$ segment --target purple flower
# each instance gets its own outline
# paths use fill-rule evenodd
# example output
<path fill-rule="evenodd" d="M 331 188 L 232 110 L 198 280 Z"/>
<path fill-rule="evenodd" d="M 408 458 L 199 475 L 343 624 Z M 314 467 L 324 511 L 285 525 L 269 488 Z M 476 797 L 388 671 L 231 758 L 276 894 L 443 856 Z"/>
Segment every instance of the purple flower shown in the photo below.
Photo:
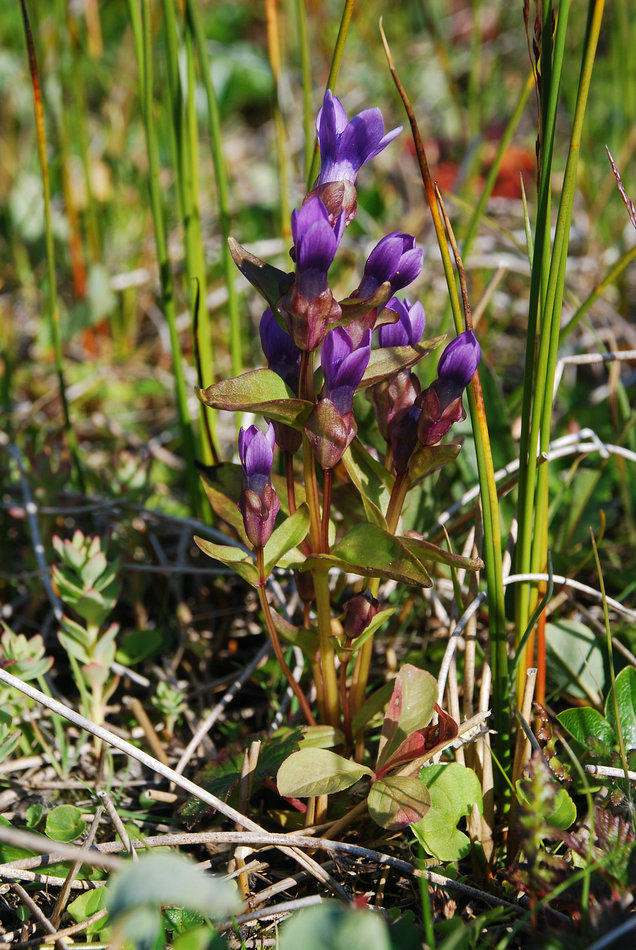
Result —
<path fill-rule="evenodd" d="M 362 378 L 369 362 L 371 347 L 371 332 L 367 330 L 362 339 L 360 346 L 354 349 L 354 345 L 347 331 L 341 327 L 337 327 L 326 335 L 321 349 L 321 361 L 324 377 L 323 398 L 330 399 L 341 416 L 352 411 L 354 393 Z"/>
<path fill-rule="evenodd" d="M 383 118 L 380 109 L 376 108 L 367 109 L 357 114 L 349 122 L 343 106 L 339 99 L 327 90 L 322 107 L 317 118 L 317 131 L 321 156 L 321 169 L 316 185 L 345 180 L 353 183 L 361 167 L 381 152 L 401 132 L 401 125 L 385 135 Z"/>
<path fill-rule="evenodd" d="M 299 369 L 301 353 L 287 332 L 279 324 L 271 308 L 267 308 L 262 315 L 259 329 L 262 348 L 269 367 L 296 393 L 298 392 Z"/>
<path fill-rule="evenodd" d="M 445 349 L 438 363 L 438 377 L 445 381 L 452 381 L 463 389 L 469 384 L 479 364 L 481 353 L 479 344 L 472 329 L 458 335 Z"/>
<path fill-rule="evenodd" d="M 418 440 L 424 446 L 437 444 L 455 423 L 466 417 L 462 402 L 463 390 L 470 382 L 477 368 L 480 358 L 480 347 L 472 330 L 460 334 L 447 346 L 438 363 L 438 378 L 418 398 L 416 403 L 421 410 L 418 425 Z"/>
<path fill-rule="evenodd" d="M 411 235 L 396 231 L 384 237 L 372 251 L 367 260 L 361 284 L 355 295 L 362 299 L 369 299 L 385 281 L 390 283 L 392 294 L 414 281 L 421 271 L 423 260 L 423 250 L 415 247 L 416 239 Z"/>
<path fill-rule="evenodd" d="M 412 346 L 420 342 L 425 326 L 425 314 L 423 306 L 420 302 L 411 303 L 406 297 L 404 302 L 393 296 L 385 305 L 387 310 L 391 310 L 398 314 L 398 319 L 396 323 L 382 325 L 379 329 L 379 344 L 380 348 L 400 346 Z"/>
<path fill-rule="evenodd" d="M 273 427 L 271 421 L 265 434 L 253 424 L 246 430 L 241 428 L 238 441 L 239 455 L 243 470 L 244 484 L 239 499 L 238 507 L 243 517 L 246 534 L 250 542 L 256 547 L 263 547 L 271 536 L 280 507 L 279 499 L 271 483 L 271 470 L 273 462 L 273 452 L 275 441 Z"/>
<path fill-rule="evenodd" d="M 295 285 L 296 291 L 308 301 L 312 301 L 327 289 L 327 273 L 334 258 L 344 230 L 344 215 L 340 216 L 334 227 L 331 226 L 328 213 L 322 201 L 316 196 L 309 199 L 300 210 L 293 210 L 291 222 L 296 264 L 296 276 Z"/>

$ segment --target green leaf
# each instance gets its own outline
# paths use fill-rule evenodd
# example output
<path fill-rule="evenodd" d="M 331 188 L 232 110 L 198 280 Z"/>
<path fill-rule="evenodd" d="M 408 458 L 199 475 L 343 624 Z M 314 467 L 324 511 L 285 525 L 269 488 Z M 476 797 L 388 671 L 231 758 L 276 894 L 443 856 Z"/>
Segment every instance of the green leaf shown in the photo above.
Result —
<path fill-rule="evenodd" d="M 391 950 L 391 944 L 387 927 L 381 916 L 372 910 L 354 910 L 335 901 L 325 900 L 318 906 L 305 909 L 295 914 L 283 924 L 280 935 L 279 950 Z"/>
<path fill-rule="evenodd" d="M 270 572 L 282 557 L 303 541 L 307 534 L 310 522 L 309 508 L 306 503 L 298 508 L 295 513 L 284 520 L 279 527 L 275 529 L 263 550 L 266 576 Z"/>
<path fill-rule="evenodd" d="M 235 884 L 220 877 L 204 874 L 190 861 L 174 853 L 141 855 L 139 860 L 113 876 L 107 888 L 106 902 L 113 925 L 119 924 L 124 917 L 136 916 L 142 909 L 158 909 L 161 905 L 182 906 L 212 918 L 226 917 L 240 909 L 241 903 Z"/>
<path fill-rule="evenodd" d="M 195 389 L 197 396 L 204 404 L 216 409 L 238 412 L 244 411 L 259 412 L 272 420 L 281 422 L 300 430 L 313 409 L 313 404 L 294 397 L 291 391 L 276 373 L 268 369 L 260 369 L 247 372 L 237 377 L 220 381 L 203 390 Z"/>
<path fill-rule="evenodd" d="M 257 588 L 259 583 L 259 575 L 250 555 L 241 548 L 234 546 L 216 544 L 194 535 L 194 541 L 203 553 L 229 567 L 250 584 Z"/>
<path fill-rule="evenodd" d="M 337 645 L 343 657 L 348 657 L 358 652 L 365 642 L 374 636 L 377 630 L 395 614 L 397 608 L 385 608 L 377 613 L 372 619 L 361 635 L 354 640 L 350 649 L 344 650 L 339 642 Z"/>
<path fill-rule="evenodd" d="M 428 541 L 413 531 L 402 537 L 401 540 L 405 547 L 421 562 L 431 562 L 442 563 L 455 568 L 475 571 L 483 568 L 484 564 L 481 558 L 466 557 L 449 552 Z"/>
<path fill-rule="evenodd" d="M 430 793 L 431 804 L 430 809 L 421 821 L 411 827 L 426 852 L 443 861 L 457 861 L 468 854 L 470 847 L 470 841 L 467 835 L 457 829 L 458 822 L 464 817 L 469 815 L 475 803 L 481 815 L 483 807 L 481 785 L 475 772 L 456 762 L 431 766 L 423 769 L 419 779 L 427 786 Z"/>
<path fill-rule="evenodd" d="M 106 905 L 106 887 L 99 887 L 85 892 L 68 904 L 67 909 L 73 918 L 78 923 L 84 921 L 89 917 L 103 909 Z M 108 916 L 106 916 L 89 925 L 83 932 L 87 934 L 95 934 L 99 933 L 109 926 L 109 921 Z"/>
<path fill-rule="evenodd" d="M 304 629 L 298 627 L 286 620 L 276 611 L 272 608 L 271 612 L 275 628 L 280 636 L 288 642 L 299 647 L 305 656 L 310 660 L 314 660 L 317 652 L 319 639 L 317 632 Z"/>
<path fill-rule="evenodd" d="M 316 726 L 305 726 L 300 744 L 300 748 L 316 748 L 329 749 L 344 744 L 344 737 L 340 729 L 332 726 L 324 725 L 318 725 Z"/>
<path fill-rule="evenodd" d="M 411 346 L 390 347 L 373 350 L 365 373 L 357 391 L 391 378 L 400 372 L 410 368 L 435 349 L 447 338 L 443 335 Z"/>
<path fill-rule="evenodd" d="M 346 326 L 363 316 L 376 307 L 384 305 L 391 295 L 391 285 L 389 281 L 385 281 L 378 288 L 372 297 L 364 299 L 357 297 L 351 297 L 338 301 L 342 311 L 342 317 L 330 324 L 330 328 L 337 326 Z"/>
<path fill-rule="evenodd" d="M 557 720 L 578 743 L 584 748 L 588 747 L 587 739 L 591 737 L 601 742 L 610 750 L 615 746 L 617 738 L 613 728 L 598 710 L 588 707 L 576 707 L 565 710 L 557 715 Z"/>
<path fill-rule="evenodd" d="M 153 628 L 145 630 L 136 630 L 125 633 L 119 638 L 116 654 L 116 660 L 126 666 L 133 666 L 158 651 L 163 640 L 163 635 L 159 630 Z"/>
<path fill-rule="evenodd" d="M 410 664 L 404 664 L 393 682 L 393 690 L 386 714 L 379 745 L 377 761 L 378 768 L 392 755 L 408 737 L 428 724 L 432 717 L 437 696 L 437 682 L 431 674 Z"/>
<path fill-rule="evenodd" d="M 616 695 L 620 725 L 626 749 L 628 750 L 636 748 L 636 670 L 632 667 L 625 667 L 616 678 Z M 618 725 L 616 721 L 616 715 L 614 699 L 610 690 L 605 705 L 605 715 L 610 725 L 618 735 Z"/>
<path fill-rule="evenodd" d="M 342 462 L 352 482 L 359 494 L 369 521 L 382 529 L 386 530 L 387 526 L 384 513 L 387 509 L 390 496 L 392 478 L 385 468 L 367 452 L 356 439 L 345 452 L 342 458 Z M 380 475 L 380 469 L 388 479 Z"/>
<path fill-rule="evenodd" d="M 406 548 L 399 539 L 375 525 L 366 523 L 356 526 L 333 547 L 330 555 L 310 555 L 299 569 L 303 571 L 313 569 L 337 567 L 346 572 L 368 577 L 378 577 L 391 579 L 417 587 L 431 587 L 431 579 L 423 566 Z"/>
<path fill-rule="evenodd" d="M 430 474 L 456 459 L 461 449 L 461 444 L 454 442 L 450 442 L 432 446 L 417 446 L 410 458 L 408 467 L 409 483 L 411 488 Z"/>
<path fill-rule="evenodd" d="M 418 778 L 411 776 L 386 776 L 372 784 L 368 798 L 368 812 L 376 823 L 387 830 L 400 830 L 421 820 L 431 807 L 431 799 L 428 789 Z"/>
<path fill-rule="evenodd" d="M 75 806 L 68 804 L 56 806 L 48 815 L 46 821 L 45 832 L 48 837 L 58 841 L 67 842 L 72 842 L 82 835 L 86 828 L 86 823 L 82 818 L 82 811 Z"/>
<path fill-rule="evenodd" d="M 37 827 L 44 813 L 44 806 L 40 802 L 36 803 L 33 803 L 26 808 L 25 815 L 25 827 L 29 830 L 34 831 Z"/>
<path fill-rule="evenodd" d="M 393 683 L 388 681 L 370 695 L 356 714 L 353 719 L 352 728 L 354 735 L 362 729 L 380 710 L 384 708 L 390 699 L 393 689 Z"/>
<path fill-rule="evenodd" d="M 551 658 L 549 669 L 551 678 L 558 688 L 567 691 L 570 695 L 589 699 L 595 705 L 601 704 L 607 678 L 606 673 L 606 660 L 603 648 L 592 631 L 581 622 L 574 620 L 563 619 L 558 621 L 546 624 L 546 646 Z"/>
<path fill-rule="evenodd" d="M 365 775 L 372 775 L 372 769 L 346 759 L 326 749 L 306 748 L 293 754 L 283 762 L 278 771 L 276 782 L 280 794 L 284 797 L 308 797 L 316 795 L 330 794 L 347 789 Z"/>
<path fill-rule="evenodd" d="M 545 816 L 545 822 L 550 827 L 564 830 L 570 827 L 576 819 L 577 811 L 574 803 L 565 788 L 558 786 L 550 809 Z M 515 787 L 518 800 L 528 809 L 534 810 L 536 806 L 534 801 L 527 795 L 524 789 L 525 780 L 519 779 Z"/>

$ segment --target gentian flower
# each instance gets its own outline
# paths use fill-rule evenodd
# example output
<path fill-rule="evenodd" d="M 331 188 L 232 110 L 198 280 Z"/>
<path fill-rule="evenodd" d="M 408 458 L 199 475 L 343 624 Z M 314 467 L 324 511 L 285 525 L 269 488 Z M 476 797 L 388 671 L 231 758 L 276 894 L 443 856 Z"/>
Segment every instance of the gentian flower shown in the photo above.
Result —
<path fill-rule="evenodd" d="M 327 274 L 335 255 L 344 230 L 344 216 L 340 215 L 332 228 L 324 203 L 317 197 L 311 197 L 300 210 L 293 211 L 291 222 L 294 243 L 293 256 L 296 262 L 296 272 L 294 284 L 288 292 L 278 303 L 278 310 L 284 317 L 293 341 L 300 350 L 312 351 L 322 340 L 329 324 L 334 322 L 341 316 L 341 310 L 328 286 Z"/>
<path fill-rule="evenodd" d="M 256 548 L 264 546 L 271 536 L 280 507 L 280 502 L 271 482 L 271 473 L 275 440 L 273 427 L 271 421 L 265 434 L 253 424 L 246 430 L 240 429 L 238 441 L 239 455 L 243 471 L 243 489 L 240 495 L 238 507 L 243 517 L 244 525 L 248 539 Z"/>
<path fill-rule="evenodd" d="M 398 314 L 398 319 L 396 323 L 383 325 L 378 329 L 379 347 L 412 346 L 420 342 L 425 326 L 425 314 L 423 306 L 419 301 L 412 304 L 406 297 L 403 302 L 394 296 L 385 305 L 387 310 L 391 310 Z"/>
<path fill-rule="evenodd" d="M 301 353 L 287 332 L 278 323 L 271 308 L 267 308 L 262 315 L 259 329 L 262 348 L 270 369 L 274 371 L 290 388 L 297 396 L 299 384 L 299 372 Z M 278 421 L 273 421 L 276 443 L 282 451 L 293 455 L 300 446 L 302 436 L 300 432 Z"/>
<path fill-rule="evenodd" d="M 391 233 L 380 240 L 370 254 L 365 265 L 362 281 L 353 296 L 362 300 L 370 300 L 382 285 L 388 282 L 390 286 L 390 295 L 411 283 L 420 273 L 423 262 L 423 249 L 415 247 L 416 240 L 414 236 L 397 231 Z M 348 331 L 355 345 L 358 345 L 366 328 L 373 329 L 379 315 L 384 307 L 372 307 L 369 311 L 348 325 Z"/>
<path fill-rule="evenodd" d="M 332 469 L 338 462 L 357 433 L 357 426 L 353 413 L 353 396 L 363 376 L 369 361 L 371 349 L 371 332 L 366 330 L 360 346 L 356 348 L 346 330 L 341 327 L 337 327 L 326 335 L 322 346 L 321 361 L 324 378 L 324 386 L 318 402 L 307 421 L 305 430 L 319 464 L 326 471 Z"/>
<path fill-rule="evenodd" d="M 418 441 L 424 445 L 433 445 L 439 442 L 455 422 L 462 420 L 465 416 L 462 400 L 463 391 L 470 382 L 478 366 L 481 353 L 479 344 L 472 330 L 460 334 L 447 346 L 438 363 L 438 376 L 431 386 L 418 397 L 417 404 L 421 411 L 418 426 Z"/>
<path fill-rule="evenodd" d="M 345 328 L 337 327 L 326 335 L 321 352 L 321 364 L 324 376 L 324 384 L 323 397 L 331 400 L 341 415 L 352 411 L 354 393 L 364 374 L 370 358 L 371 338 L 370 330 L 366 332 L 360 346 L 355 350 L 350 337 Z"/>
<path fill-rule="evenodd" d="M 317 194 L 323 199 L 333 221 L 344 210 L 347 224 L 355 217 L 357 206 L 355 183 L 357 175 L 362 166 L 380 153 L 401 132 L 401 126 L 385 134 L 383 117 L 379 108 L 372 108 L 360 112 L 349 121 L 342 103 L 331 91 L 327 89 L 322 106 L 317 118 L 317 132 L 321 157 L 321 170 L 310 195 Z"/>
<path fill-rule="evenodd" d="M 259 329 L 262 348 L 269 367 L 297 394 L 301 353 L 289 334 L 279 324 L 272 310 L 268 307 L 264 312 L 261 319 Z"/>

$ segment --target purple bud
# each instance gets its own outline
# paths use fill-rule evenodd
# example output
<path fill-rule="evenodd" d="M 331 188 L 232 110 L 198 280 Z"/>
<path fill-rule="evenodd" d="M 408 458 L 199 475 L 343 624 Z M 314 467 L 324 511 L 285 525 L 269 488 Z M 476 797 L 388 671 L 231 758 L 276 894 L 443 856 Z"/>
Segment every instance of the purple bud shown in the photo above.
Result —
<path fill-rule="evenodd" d="M 253 424 L 246 430 L 240 429 L 238 442 L 239 454 L 244 476 L 244 486 L 239 498 L 238 507 L 243 517 L 245 530 L 248 538 L 255 547 L 263 547 L 271 536 L 280 507 L 279 499 L 271 483 L 271 473 L 275 440 L 273 427 L 271 421 L 265 434 Z"/>
<path fill-rule="evenodd" d="M 398 322 L 391 324 L 385 324 L 380 327 L 378 333 L 380 347 L 412 346 L 420 342 L 425 326 L 425 313 L 422 305 L 419 301 L 412 304 L 407 298 L 403 302 L 394 296 L 386 303 L 386 309 L 394 311 L 398 316 Z"/>
<path fill-rule="evenodd" d="M 479 364 L 481 353 L 479 344 L 472 329 L 461 333 L 446 347 L 438 363 L 438 377 L 446 382 L 454 382 L 463 390 L 469 384 Z"/>
<path fill-rule="evenodd" d="M 317 118 L 317 132 L 321 156 L 321 171 L 316 183 L 321 185 L 329 182 L 346 181 L 354 182 L 361 167 L 381 152 L 401 131 L 401 126 L 385 134 L 383 117 L 379 108 L 366 109 L 348 121 L 346 113 L 339 99 L 327 90 L 322 107 Z"/>
<path fill-rule="evenodd" d="M 416 240 L 414 236 L 400 232 L 393 232 L 382 239 L 372 251 L 366 263 L 362 281 L 355 295 L 363 299 L 368 299 L 376 292 L 382 283 L 389 282 L 393 293 L 413 282 L 420 273 L 423 262 L 423 250 L 415 247 Z"/>
<path fill-rule="evenodd" d="M 347 601 L 344 606 L 345 610 L 343 625 L 346 637 L 351 640 L 355 639 L 361 635 L 374 617 L 381 609 L 380 602 L 368 593 L 364 593 L 356 595 Z"/>
<path fill-rule="evenodd" d="M 295 344 L 288 333 L 280 326 L 271 308 L 267 308 L 262 315 L 259 329 L 262 348 L 269 367 L 297 394 L 298 388 L 301 352 Z"/>
<path fill-rule="evenodd" d="M 293 211 L 291 222 L 296 264 L 296 273 L 295 286 L 298 293 L 308 301 L 312 301 L 327 289 L 327 273 L 334 258 L 344 230 L 344 216 L 340 215 L 334 227 L 330 225 L 329 215 L 322 201 L 317 196 L 308 200 L 301 209 Z"/>
<path fill-rule="evenodd" d="M 323 397 L 332 401 L 341 416 L 352 411 L 354 393 L 362 378 L 369 362 L 371 349 L 371 331 L 367 330 L 362 339 L 360 346 L 354 349 L 354 345 L 347 331 L 342 327 L 337 327 L 326 335 L 322 345 L 321 361 L 324 377 Z"/>

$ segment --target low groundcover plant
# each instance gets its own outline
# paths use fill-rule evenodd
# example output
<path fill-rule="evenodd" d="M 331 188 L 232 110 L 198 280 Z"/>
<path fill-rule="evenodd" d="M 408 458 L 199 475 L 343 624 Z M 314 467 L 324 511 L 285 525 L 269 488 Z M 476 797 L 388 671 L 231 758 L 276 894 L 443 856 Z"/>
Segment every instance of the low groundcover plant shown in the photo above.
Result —
<path fill-rule="evenodd" d="M 203 404 L 217 409 L 259 412 L 269 421 L 265 432 L 253 424 L 238 435 L 243 490 L 234 498 L 216 469 L 208 471 L 207 488 L 214 510 L 236 530 L 250 552 L 196 538 L 203 552 L 230 566 L 256 588 L 275 654 L 309 725 L 332 726 L 331 745 L 340 751 L 317 756 L 308 749 L 295 754 L 314 756 L 304 764 L 324 778 L 308 787 L 292 777 L 303 772 L 295 758 L 284 765 L 278 780 L 287 795 L 321 794 L 345 788 L 364 774 L 372 774 L 376 817 L 386 827 L 402 826 L 422 816 L 428 801 L 425 786 L 409 776 L 385 775 L 439 745 L 426 733 L 434 713 L 435 683 L 429 673 L 410 667 L 403 671 L 418 713 L 404 705 L 408 691 L 399 675 L 389 707 L 375 773 L 365 765 L 364 716 L 373 635 L 393 612 L 377 600 L 381 578 L 421 588 L 432 585 L 426 566 L 431 561 L 474 570 L 481 562 L 442 551 L 414 531 L 401 532 L 401 514 L 409 491 L 459 453 L 460 444 L 440 441 L 465 414 L 461 396 L 477 369 L 481 350 L 472 330 L 459 334 L 442 352 L 435 380 L 424 390 L 412 368 L 444 341 L 441 337 L 422 342 L 426 314 L 420 302 L 394 296 L 418 278 L 424 257 L 413 236 L 396 230 L 380 240 L 367 258 L 360 284 L 345 299 L 337 300 L 328 279 L 346 228 L 356 214 L 356 177 L 362 166 L 388 145 L 401 129 L 385 133 L 381 111 L 368 108 L 349 121 L 341 102 L 329 91 L 316 121 L 322 161 L 319 177 L 291 219 L 293 272 L 287 274 L 258 259 L 231 239 L 233 260 L 268 303 L 261 320 L 260 335 L 268 369 L 256 370 L 198 391 Z M 305 609 L 302 627 L 291 625 L 269 603 L 265 584 L 274 567 L 293 571 Z M 286 664 L 279 637 L 301 647 L 312 669 L 318 710 L 316 714 Z M 359 440 L 356 401 L 363 390 L 371 402 L 385 449 L 381 458 Z M 366 579 L 367 591 L 357 590 L 339 606 L 333 604 L 329 576 L 332 570 Z M 349 480 L 358 491 L 364 515 L 338 490 L 340 481 Z M 284 458 L 285 480 L 272 475 L 276 445 Z M 396 801 L 391 807 L 377 806 L 380 797 Z M 333 781 L 345 762 L 346 778 Z M 402 796 L 418 806 L 399 806 Z M 333 624 L 344 613 L 344 627 Z M 346 473 L 334 481 L 334 470 Z"/>

